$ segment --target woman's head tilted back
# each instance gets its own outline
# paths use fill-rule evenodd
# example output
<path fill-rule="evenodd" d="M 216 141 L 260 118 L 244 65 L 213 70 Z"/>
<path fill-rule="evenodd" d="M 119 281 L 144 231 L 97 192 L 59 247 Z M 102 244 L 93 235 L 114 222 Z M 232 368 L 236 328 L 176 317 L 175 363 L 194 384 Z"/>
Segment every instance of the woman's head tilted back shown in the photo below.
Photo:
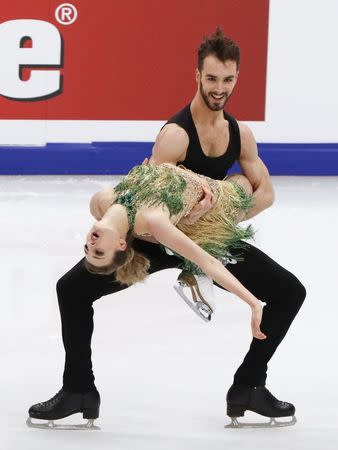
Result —
<path fill-rule="evenodd" d="M 86 257 L 85 266 L 89 272 L 102 275 L 109 275 L 115 272 L 115 279 L 121 283 L 129 285 L 144 280 L 147 275 L 147 271 L 150 265 L 149 260 L 140 253 L 134 251 L 132 244 L 133 238 L 131 229 L 124 233 L 125 227 L 114 226 L 114 222 L 107 220 L 104 216 L 101 220 L 97 221 L 88 233 L 84 249 Z"/>
<path fill-rule="evenodd" d="M 113 272 L 116 265 L 121 265 L 118 263 L 123 263 L 127 253 L 128 244 L 127 243 L 127 236 L 123 236 L 113 225 L 109 225 L 100 220 L 93 225 L 93 226 L 87 235 L 86 242 L 84 246 L 84 250 L 86 257 L 86 266 L 89 271 L 100 274 L 109 274 Z"/>

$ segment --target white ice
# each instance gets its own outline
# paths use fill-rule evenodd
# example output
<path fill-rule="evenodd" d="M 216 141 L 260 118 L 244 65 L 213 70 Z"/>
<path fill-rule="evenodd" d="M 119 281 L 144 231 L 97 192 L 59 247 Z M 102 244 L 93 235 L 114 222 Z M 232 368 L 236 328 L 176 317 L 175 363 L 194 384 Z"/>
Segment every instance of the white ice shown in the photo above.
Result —
<path fill-rule="evenodd" d="M 97 385 L 102 397 L 101 415 L 96 422 L 101 432 L 28 430 L 25 423 L 29 406 L 52 397 L 61 387 L 64 357 L 55 289 L 55 282 L 82 257 L 84 237 L 92 221 L 87 207 L 90 195 L 104 186 L 116 182 L 117 177 L 99 176 L 0 177 L 1 232 L 1 312 L 0 316 L 1 368 L 0 450 L 114 449 L 123 450 L 168 450 L 281 449 L 335 449 L 338 445 L 337 333 L 338 329 L 337 284 L 338 177 L 273 177 L 276 193 L 275 205 L 251 221 L 257 231 L 255 244 L 299 277 L 307 289 L 307 300 L 269 365 L 267 386 L 278 398 L 296 404 L 298 423 L 292 428 L 244 430 L 224 429 L 229 420 L 225 414 L 225 394 L 232 382 L 233 374 L 247 352 L 250 340 L 250 311 L 246 304 L 232 295 L 216 289 L 217 312 L 209 325 L 199 319 L 177 295 L 172 287 L 179 270 L 172 269 L 152 275 L 145 283 L 103 298 L 95 303 L 95 330 L 93 340 L 93 359 Z M 245 419 L 261 420 L 257 415 L 246 413 Z M 79 414 L 72 421 L 83 423 Z"/>

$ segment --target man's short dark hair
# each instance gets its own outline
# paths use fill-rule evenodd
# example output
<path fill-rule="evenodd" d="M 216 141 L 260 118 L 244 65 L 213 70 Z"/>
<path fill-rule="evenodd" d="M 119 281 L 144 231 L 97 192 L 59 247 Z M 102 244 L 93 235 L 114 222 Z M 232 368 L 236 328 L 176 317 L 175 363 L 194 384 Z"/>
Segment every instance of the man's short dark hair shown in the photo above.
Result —
<path fill-rule="evenodd" d="M 224 62 L 228 60 L 235 61 L 237 66 L 237 71 L 239 69 L 240 59 L 240 51 L 238 45 L 231 39 L 224 35 L 223 30 L 219 27 L 217 27 L 215 33 L 211 36 L 205 36 L 205 37 L 198 50 L 198 62 L 197 66 L 200 72 L 203 68 L 204 59 L 208 56 L 212 55 L 216 56 L 220 61 Z"/>

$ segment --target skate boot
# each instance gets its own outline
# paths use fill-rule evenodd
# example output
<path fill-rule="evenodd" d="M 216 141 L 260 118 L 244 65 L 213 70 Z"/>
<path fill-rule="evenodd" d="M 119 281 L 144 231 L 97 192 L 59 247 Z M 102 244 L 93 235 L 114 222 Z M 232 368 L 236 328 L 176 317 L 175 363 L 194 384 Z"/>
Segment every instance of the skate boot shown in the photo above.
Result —
<path fill-rule="evenodd" d="M 100 397 L 99 393 L 95 390 L 84 393 L 67 392 L 61 389 L 56 395 L 47 401 L 33 405 L 29 410 L 29 417 L 26 422 L 27 426 L 34 428 L 53 429 L 73 429 L 77 430 L 82 429 L 89 430 L 101 429 L 94 425 L 94 420 L 99 417 Z M 88 419 L 87 424 L 77 425 L 65 425 L 55 424 L 54 420 L 61 419 L 77 413 L 82 413 L 84 419 Z M 36 423 L 32 422 L 31 418 L 49 421 L 46 423 Z"/>
<path fill-rule="evenodd" d="M 210 305 L 211 301 L 214 301 L 213 284 L 213 280 L 205 275 L 194 275 L 186 271 L 182 271 L 178 277 L 177 283 L 174 288 L 180 296 L 197 315 L 205 321 L 209 322 L 214 311 L 214 307 Z M 189 288 L 191 296 L 188 296 L 184 291 L 185 288 Z"/>
<path fill-rule="evenodd" d="M 232 422 L 224 428 L 242 428 L 246 427 L 250 428 L 265 427 L 278 427 L 294 425 L 296 423 L 295 408 L 292 404 L 278 400 L 263 386 L 254 387 L 238 386 L 232 385 L 227 394 L 227 415 L 232 419 Z M 266 417 L 270 418 L 270 422 L 260 423 L 246 423 L 238 422 L 238 417 L 243 417 L 246 410 L 251 411 Z M 288 417 L 292 416 L 292 419 L 288 421 L 277 421 L 276 418 Z"/>

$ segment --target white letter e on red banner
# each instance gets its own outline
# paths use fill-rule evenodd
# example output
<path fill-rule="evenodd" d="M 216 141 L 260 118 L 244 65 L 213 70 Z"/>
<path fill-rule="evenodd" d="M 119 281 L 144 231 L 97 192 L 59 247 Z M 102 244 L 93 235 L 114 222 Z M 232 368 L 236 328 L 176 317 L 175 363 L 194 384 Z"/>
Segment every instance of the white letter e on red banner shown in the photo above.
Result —
<path fill-rule="evenodd" d="M 8 21 L 0 24 L 0 94 L 8 98 L 18 100 L 39 100 L 57 94 L 61 89 L 61 85 L 62 79 L 60 70 L 41 70 L 44 67 L 61 67 L 62 55 L 62 38 L 57 28 L 53 25 L 45 21 L 37 20 L 20 19 Z M 22 68 L 28 68 L 33 69 L 40 68 L 39 70 L 31 70 L 30 78 L 26 81 L 21 80 L 21 74 Z M 23 42 L 27 39 L 31 40 L 32 44 L 32 48 L 23 48 Z"/>

